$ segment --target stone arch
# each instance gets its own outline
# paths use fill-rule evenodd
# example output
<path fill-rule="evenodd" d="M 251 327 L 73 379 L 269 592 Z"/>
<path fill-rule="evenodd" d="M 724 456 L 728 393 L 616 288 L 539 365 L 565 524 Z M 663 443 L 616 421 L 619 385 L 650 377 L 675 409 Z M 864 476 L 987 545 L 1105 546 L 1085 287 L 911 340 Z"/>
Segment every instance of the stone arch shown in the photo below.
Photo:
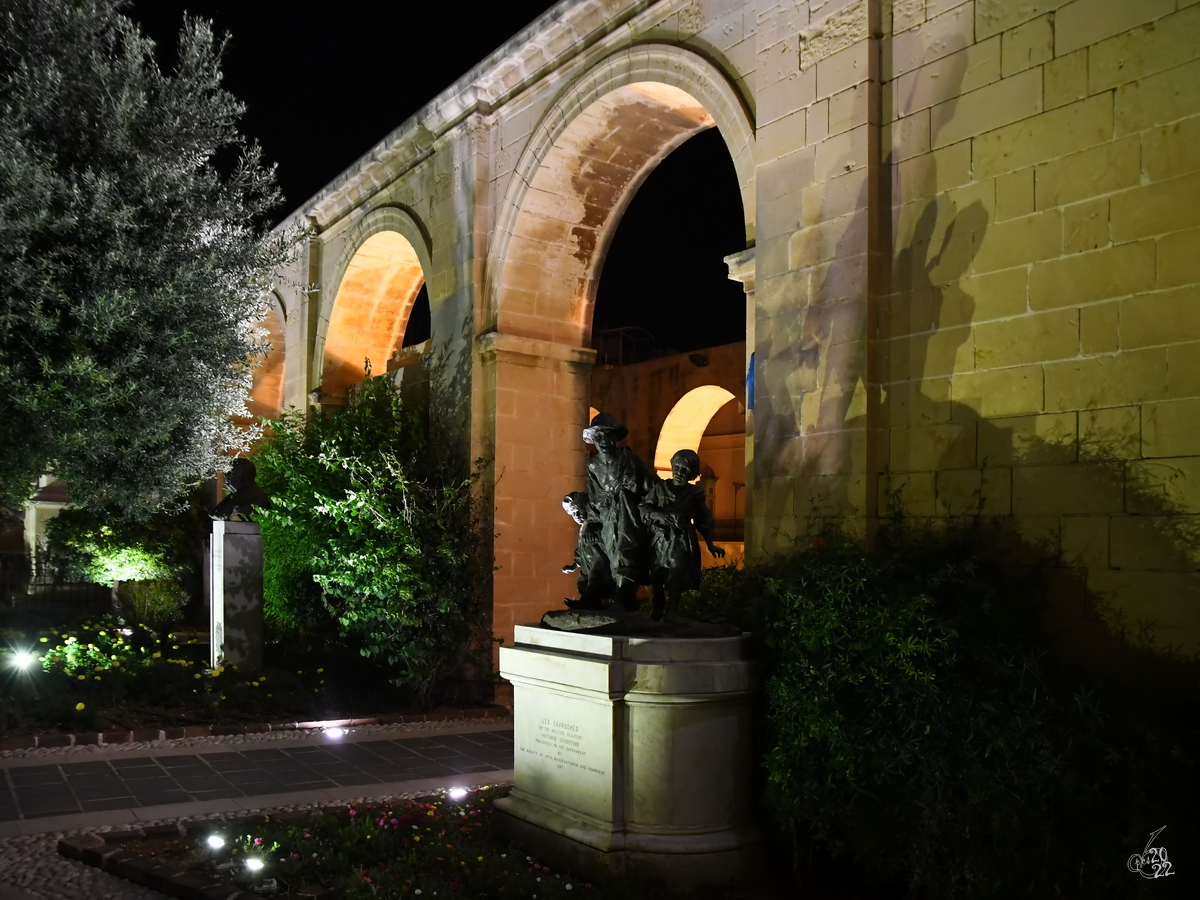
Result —
<path fill-rule="evenodd" d="M 600 272 L 618 222 L 639 186 L 662 159 L 691 136 L 712 126 L 719 129 L 732 156 L 741 191 L 747 242 L 753 243 L 755 142 L 751 116 L 729 79 L 707 60 L 683 48 L 650 43 L 615 52 L 572 81 L 537 125 L 500 200 L 485 272 L 480 314 L 482 379 L 491 392 L 494 530 L 493 629 L 510 641 L 514 624 L 534 620 L 571 590 L 558 559 L 570 559 L 578 531 L 559 506 L 565 493 L 584 487 L 589 450 L 582 440 L 595 352 L 589 348 L 592 312 Z"/>
<path fill-rule="evenodd" d="M 384 206 L 369 213 L 349 236 L 330 283 L 338 285 L 331 302 L 323 303 L 314 346 L 315 371 L 320 372 L 321 393 L 333 396 L 344 395 L 349 385 L 362 379 L 364 359 L 370 358 L 374 374 L 385 372 L 390 355 L 400 348 L 411 309 L 432 265 L 428 240 L 416 219 L 404 209 Z"/>
<path fill-rule="evenodd" d="M 747 243 L 753 243 L 755 214 L 755 139 L 751 116 L 736 89 L 716 66 L 693 52 L 669 45 L 649 44 L 626 49 L 610 55 L 570 85 L 543 118 L 517 164 L 498 215 L 495 240 L 489 256 L 485 320 L 493 331 L 584 347 L 590 342 L 591 312 L 600 271 L 618 221 L 639 186 L 660 161 L 687 138 L 712 126 L 721 132 L 733 160 L 742 197 Z"/>
<path fill-rule="evenodd" d="M 283 409 L 285 384 L 284 373 L 286 358 L 286 309 L 280 297 L 273 290 L 268 296 L 267 310 L 259 325 L 265 332 L 270 345 L 259 366 L 254 369 L 250 396 L 247 406 L 252 420 L 261 417 L 277 419 Z"/>
<path fill-rule="evenodd" d="M 699 452 L 701 440 L 710 422 L 721 407 L 736 399 L 734 394 L 719 385 L 705 385 L 690 390 L 675 403 L 663 424 L 656 445 L 653 467 L 661 473 L 671 473 L 671 456 L 682 448 Z"/>

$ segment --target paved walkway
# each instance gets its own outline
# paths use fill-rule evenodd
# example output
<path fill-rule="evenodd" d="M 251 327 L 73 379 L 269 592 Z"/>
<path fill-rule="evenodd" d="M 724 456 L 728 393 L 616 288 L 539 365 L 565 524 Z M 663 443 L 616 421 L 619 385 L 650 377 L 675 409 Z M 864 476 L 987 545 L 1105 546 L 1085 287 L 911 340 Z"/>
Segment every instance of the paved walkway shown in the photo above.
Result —
<path fill-rule="evenodd" d="M 145 900 L 162 895 L 56 854 L 55 842 L 62 833 L 118 828 L 129 825 L 335 804 L 364 799 L 418 795 L 452 787 L 512 781 L 513 745 L 510 721 L 476 721 L 354 729 L 338 739 L 317 733 L 236 739 L 212 738 L 157 742 L 152 746 L 85 747 L 28 756 L 0 756 L 0 900 Z"/>

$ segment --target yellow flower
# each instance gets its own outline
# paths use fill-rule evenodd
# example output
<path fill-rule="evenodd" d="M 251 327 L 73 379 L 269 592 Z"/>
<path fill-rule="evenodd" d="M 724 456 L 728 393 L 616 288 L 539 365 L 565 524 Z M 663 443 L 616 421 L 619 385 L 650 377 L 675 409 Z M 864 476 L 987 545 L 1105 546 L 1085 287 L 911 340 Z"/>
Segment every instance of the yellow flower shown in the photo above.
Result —
<path fill-rule="evenodd" d="M 97 675 L 98 676 L 94 676 L 94 680 L 98 680 L 97 681 L 101 680 L 101 677 Z"/>
<path fill-rule="evenodd" d="M 201 674 L 199 673 L 194 674 L 194 676 L 195 679 L 199 679 L 201 678 Z"/>
<path fill-rule="evenodd" d="M 42 637 L 38 639 L 40 640 L 39 641 L 43 643 L 47 643 L 49 639 L 46 637 Z"/>
<path fill-rule="evenodd" d="M 81 702 L 76 704 L 75 709 L 77 711 L 81 711 L 85 708 L 85 704 Z"/>
<path fill-rule="evenodd" d="M 479 862 L 482 862 L 484 858 L 483 856 L 480 856 L 477 858 Z"/>
<path fill-rule="evenodd" d="M 161 658 L 161 654 L 162 655 L 160 651 L 157 651 L 152 654 L 152 658 Z"/>
<path fill-rule="evenodd" d="M 259 682 L 257 681 L 253 682 L 252 681 L 252 686 L 257 687 L 259 686 Z"/>
<path fill-rule="evenodd" d="M 324 668 L 319 668 L 316 670 L 318 674 L 319 674 L 324 672 Z"/>
<path fill-rule="evenodd" d="M 86 680 L 86 676 L 84 675 L 79 675 L 78 677 L 77 675 L 77 680 L 82 680 L 80 681 Z"/>

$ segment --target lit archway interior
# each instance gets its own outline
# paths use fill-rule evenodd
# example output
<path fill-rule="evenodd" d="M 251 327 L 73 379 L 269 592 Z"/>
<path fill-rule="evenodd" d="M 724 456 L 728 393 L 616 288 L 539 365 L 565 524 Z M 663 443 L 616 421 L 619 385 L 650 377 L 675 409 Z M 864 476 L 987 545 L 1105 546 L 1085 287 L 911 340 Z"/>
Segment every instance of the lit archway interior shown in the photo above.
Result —
<path fill-rule="evenodd" d="M 283 320 L 276 306 L 272 305 L 260 325 L 266 332 L 270 347 L 258 367 L 254 369 L 250 398 L 247 405 L 252 421 L 259 417 L 278 418 L 282 409 L 284 396 L 285 337 Z"/>
<path fill-rule="evenodd" d="M 498 328 L 505 333 L 581 346 L 590 344 L 591 314 L 599 272 L 616 223 L 636 189 L 662 159 L 691 136 L 714 125 L 713 118 L 695 98 L 677 87 L 655 82 L 640 82 L 614 89 L 583 110 L 549 150 L 526 192 L 511 236 L 497 292 Z"/>
<path fill-rule="evenodd" d="M 561 497 L 585 486 L 589 448 L 579 439 L 589 407 L 591 368 L 574 349 L 589 347 L 596 289 L 606 253 L 621 217 L 637 190 L 662 159 L 695 134 L 718 124 L 711 113 L 686 90 L 658 82 L 640 81 L 611 89 L 586 104 L 541 154 L 536 170 L 520 179 L 527 185 L 505 230 L 489 289 L 491 325 L 501 335 L 546 342 L 547 357 L 534 359 L 512 355 L 496 356 L 494 445 L 495 575 L 493 586 L 493 629 L 510 641 L 515 624 L 535 620 L 573 588 L 558 559 L 571 559 L 579 530 L 561 510 Z M 731 146 L 731 157 L 743 149 Z"/>
<path fill-rule="evenodd" d="M 338 289 L 326 335 L 321 390 L 328 395 L 344 396 L 350 385 L 363 379 L 365 360 L 370 359 L 373 374 L 385 373 L 388 359 L 401 347 L 410 312 L 425 279 L 417 253 L 409 241 L 397 232 L 383 231 L 369 237 L 357 251 L 348 266 Z"/>
<path fill-rule="evenodd" d="M 727 403 L 735 398 L 731 392 L 717 385 L 705 385 L 689 391 L 674 405 L 663 424 L 656 447 L 654 465 L 659 472 L 669 474 L 671 470 L 671 457 L 681 449 L 689 449 L 698 452 L 705 431 L 716 412 Z"/>

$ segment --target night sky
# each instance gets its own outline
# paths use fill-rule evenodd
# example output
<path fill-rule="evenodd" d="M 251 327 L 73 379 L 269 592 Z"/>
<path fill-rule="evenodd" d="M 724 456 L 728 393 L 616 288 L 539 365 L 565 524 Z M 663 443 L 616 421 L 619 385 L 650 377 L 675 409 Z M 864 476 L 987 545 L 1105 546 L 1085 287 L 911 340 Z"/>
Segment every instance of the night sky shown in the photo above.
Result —
<path fill-rule="evenodd" d="M 137 0 L 126 12 L 158 43 L 163 68 L 173 66 L 173 50 L 184 11 L 212 20 L 218 33 L 231 34 L 224 61 L 227 88 L 248 106 L 241 129 L 262 145 L 267 160 L 278 164 L 278 178 L 285 197 L 280 219 L 313 195 L 427 102 L 553 4 L 549 2 L 449 3 L 416 4 L 408 0 L 345 0 L 317 5 L 275 0 Z M 594 330 L 632 325 L 651 331 L 659 348 L 687 351 L 744 339 L 744 297 L 740 284 L 728 281 L 722 257 L 745 248 L 741 203 L 732 162 L 714 129 L 688 141 L 664 161 L 641 188 L 621 222 L 601 275 Z M 428 319 L 415 311 L 405 343 L 424 339 Z"/>

